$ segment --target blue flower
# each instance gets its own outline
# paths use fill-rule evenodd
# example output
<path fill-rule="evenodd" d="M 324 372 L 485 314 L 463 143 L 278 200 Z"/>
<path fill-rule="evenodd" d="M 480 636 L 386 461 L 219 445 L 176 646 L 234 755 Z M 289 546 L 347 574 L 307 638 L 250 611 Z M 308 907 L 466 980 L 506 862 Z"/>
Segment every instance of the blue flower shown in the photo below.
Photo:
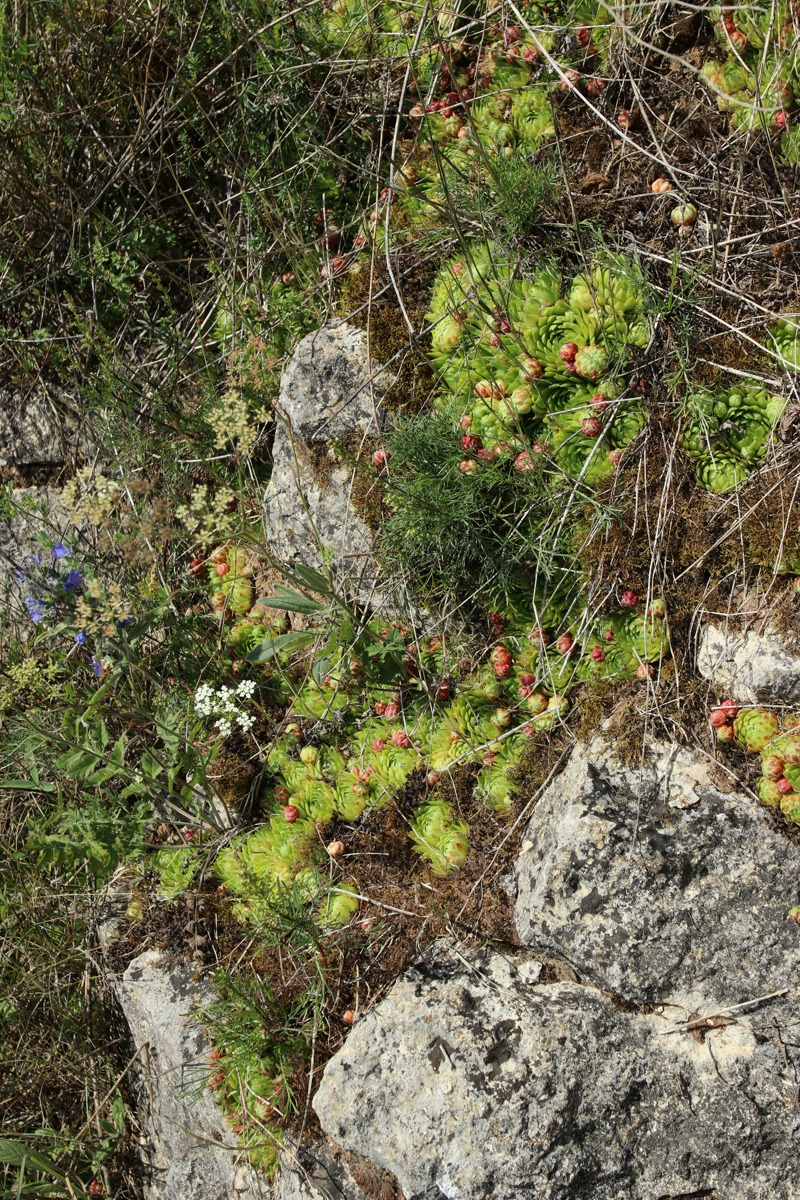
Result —
<path fill-rule="evenodd" d="M 82 579 L 80 573 L 75 568 L 71 568 L 62 585 L 65 591 L 71 591 L 82 585 Z"/>
<path fill-rule="evenodd" d="M 127 628 L 135 624 L 136 619 L 133 615 L 117 622 L 120 628 Z"/>
<path fill-rule="evenodd" d="M 99 678 L 103 675 L 104 671 L 103 661 L 100 655 L 93 656 L 91 661 L 94 675 Z"/>
<path fill-rule="evenodd" d="M 84 631 L 79 631 L 74 638 L 74 642 L 79 645 L 83 645 L 86 641 L 86 635 Z"/>
<path fill-rule="evenodd" d="M 43 617 L 45 613 L 45 603 L 41 600 L 31 597 L 25 597 L 24 601 L 31 619 L 34 623 L 38 623 Z"/>
<path fill-rule="evenodd" d="M 60 541 L 60 542 L 51 547 L 51 552 L 54 558 L 57 559 L 70 558 L 72 553 L 71 550 Z"/>

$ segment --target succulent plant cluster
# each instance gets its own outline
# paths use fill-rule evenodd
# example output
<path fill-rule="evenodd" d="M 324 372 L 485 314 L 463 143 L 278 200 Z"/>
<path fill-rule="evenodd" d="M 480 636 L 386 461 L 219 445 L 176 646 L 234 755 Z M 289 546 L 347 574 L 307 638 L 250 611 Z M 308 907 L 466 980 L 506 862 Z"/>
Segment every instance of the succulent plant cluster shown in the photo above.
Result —
<path fill-rule="evenodd" d="M 761 707 L 737 707 L 734 701 L 726 701 L 711 712 L 710 721 L 719 741 L 736 742 L 752 753 L 758 753 L 761 758 L 761 775 L 756 784 L 756 791 L 762 805 L 779 810 L 787 822 L 800 825 L 800 715 L 792 713 L 776 713 Z"/>
<path fill-rule="evenodd" d="M 213 868 L 220 883 L 238 900 L 233 911 L 241 921 L 263 922 L 281 890 L 293 890 L 316 909 L 320 922 L 331 925 L 347 922 L 358 907 L 358 883 L 345 874 L 346 845 L 325 851 L 317 831 L 334 819 L 354 823 L 389 801 L 414 771 L 425 771 L 428 794 L 412 816 L 411 843 L 438 876 L 463 866 L 469 853 L 469 828 L 437 788 L 441 776 L 462 763 L 478 766 L 477 790 L 489 807 L 502 811 L 510 803 L 513 771 L 532 735 L 553 729 L 569 710 L 568 692 L 582 681 L 637 675 L 645 679 L 667 647 L 666 613 L 661 600 L 645 607 L 630 589 L 621 594 L 616 611 L 602 617 L 579 613 L 549 628 L 494 616 L 498 639 L 487 660 L 473 670 L 469 664 L 448 666 L 440 637 L 407 642 L 403 669 L 392 685 L 370 682 L 354 660 L 333 669 L 320 684 L 298 681 L 283 733 L 267 752 L 266 766 L 273 781 L 267 794 L 269 820 L 219 853 Z M 309 716 L 326 721 L 326 740 L 318 745 L 307 732 Z"/>
<path fill-rule="evenodd" d="M 784 397 L 768 393 L 763 387 L 753 382 L 714 392 L 704 391 L 691 394 L 687 399 L 688 421 L 684 429 L 684 447 L 697 463 L 697 480 L 702 487 L 714 493 L 728 492 L 738 487 L 766 453 L 771 433 L 785 409 L 787 401 Z"/>
<path fill-rule="evenodd" d="M 734 126 L 747 129 L 760 128 L 780 134 L 781 155 L 789 163 L 797 162 L 800 155 L 798 132 L 794 126 L 800 93 L 796 4 L 779 0 L 772 5 L 744 4 L 713 6 L 711 11 L 718 43 L 725 58 L 721 61 L 708 61 L 702 69 L 702 75 L 716 94 L 718 107 L 730 113 Z"/>
<path fill-rule="evenodd" d="M 519 471 L 532 467 L 532 455 L 550 455 L 565 473 L 591 484 L 613 473 L 623 448 L 639 433 L 647 417 L 630 352 L 649 342 L 642 277 L 631 260 L 608 257 L 567 283 L 553 266 L 541 267 L 531 279 L 516 279 L 491 245 L 482 244 L 446 263 L 435 282 L 427 318 L 432 324 L 432 363 L 462 410 L 461 427 L 485 453 L 514 455 Z"/>
<path fill-rule="evenodd" d="M 247 553 L 240 547 L 229 541 L 212 550 L 207 563 L 195 559 L 197 574 L 207 573 L 212 606 L 214 613 L 224 614 L 227 619 L 244 616 L 253 607 L 254 595 L 252 580 L 253 571 L 249 564 Z"/>

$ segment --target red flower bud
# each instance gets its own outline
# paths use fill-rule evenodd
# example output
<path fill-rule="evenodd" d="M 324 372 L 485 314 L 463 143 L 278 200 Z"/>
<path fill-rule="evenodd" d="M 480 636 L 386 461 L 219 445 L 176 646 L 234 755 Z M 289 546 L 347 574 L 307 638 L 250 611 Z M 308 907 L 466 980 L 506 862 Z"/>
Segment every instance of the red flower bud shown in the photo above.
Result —
<path fill-rule="evenodd" d="M 400 714 L 400 706 L 396 703 L 387 703 L 383 711 L 384 718 L 389 721 L 397 719 Z"/>
<path fill-rule="evenodd" d="M 390 459 L 391 456 L 387 450 L 383 448 L 380 448 L 373 453 L 372 458 L 373 465 L 377 470 L 385 467 Z"/>
<path fill-rule="evenodd" d="M 581 423 L 581 431 L 583 435 L 593 438 L 598 437 L 602 430 L 602 423 L 599 417 L 595 416 L 591 416 L 583 419 Z"/>
<path fill-rule="evenodd" d="M 562 654 L 568 654 L 573 648 L 574 644 L 574 639 L 570 633 L 564 633 L 557 638 L 555 644 L 557 650 Z"/>
<path fill-rule="evenodd" d="M 776 786 L 782 794 L 787 795 L 793 792 L 793 787 L 789 780 L 784 777 L 776 781 Z"/>
<path fill-rule="evenodd" d="M 284 807 L 283 812 L 284 818 L 287 823 L 294 823 L 298 819 L 299 811 L 295 805 L 288 805 Z"/>
<path fill-rule="evenodd" d="M 625 590 L 620 597 L 620 606 L 627 608 L 635 608 L 639 601 L 639 597 L 633 590 Z"/>
<path fill-rule="evenodd" d="M 712 727 L 717 729 L 728 723 L 728 717 L 726 712 L 720 708 L 716 708 L 710 713 L 709 720 Z"/>
<path fill-rule="evenodd" d="M 478 463 L 473 459 L 464 459 L 459 464 L 459 470 L 466 475 L 474 474 L 478 467 Z"/>
<path fill-rule="evenodd" d="M 565 362 L 572 362 L 580 349 L 574 342 L 569 342 L 562 345 L 558 352 L 561 359 Z"/>
<path fill-rule="evenodd" d="M 475 435 L 467 434 L 461 438 L 461 445 L 464 450 L 468 452 L 480 450 L 483 445 L 481 438 Z"/>
<path fill-rule="evenodd" d="M 383 739 L 379 738 L 375 738 L 371 744 L 371 749 L 375 752 L 381 752 L 386 747 L 386 743 Z"/>
<path fill-rule="evenodd" d="M 590 656 L 594 661 L 599 662 L 603 662 L 606 656 L 605 654 L 599 646 L 595 646 L 590 652 Z"/>
<path fill-rule="evenodd" d="M 216 573 L 219 577 L 223 577 L 230 572 L 230 567 L 228 563 L 224 562 L 217 564 L 215 568 Z"/>
<path fill-rule="evenodd" d="M 205 561 L 201 558 L 195 557 L 188 564 L 187 569 L 194 577 L 201 578 L 205 576 L 207 570 Z"/>

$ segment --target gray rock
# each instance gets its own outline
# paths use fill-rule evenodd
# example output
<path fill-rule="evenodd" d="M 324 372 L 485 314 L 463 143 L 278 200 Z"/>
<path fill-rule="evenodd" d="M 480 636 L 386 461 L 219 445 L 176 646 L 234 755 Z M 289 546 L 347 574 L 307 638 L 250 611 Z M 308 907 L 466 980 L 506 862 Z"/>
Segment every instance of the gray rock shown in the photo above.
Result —
<path fill-rule="evenodd" d="M 652 1200 L 691 1195 L 724 1196 L 726 1200 L 798 1200 L 800 1188 L 789 1165 L 796 1155 L 796 1081 L 791 1062 L 744 1021 L 705 1034 L 675 1033 L 666 1015 L 624 1012 L 597 989 L 574 983 L 524 984 L 513 961 L 489 954 L 441 952 L 403 976 L 384 1000 L 355 1026 L 343 1049 L 329 1062 L 313 1104 L 325 1131 L 343 1145 L 396 1174 L 407 1200 Z"/>
<path fill-rule="evenodd" d="M 368 591 L 374 578 L 373 534 L 351 506 L 354 469 L 339 459 L 329 444 L 336 439 L 355 440 L 377 433 L 382 413 L 381 399 L 393 376 L 369 361 L 364 332 L 334 320 L 299 343 L 281 378 L 279 413 L 273 450 L 274 469 L 265 497 L 266 527 L 271 551 L 288 565 L 303 564 L 319 568 L 329 554 L 338 579 L 350 581 L 358 591 Z"/>
<path fill-rule="evenodd" d="M 762 634 L 751 631 L 738 632 L 707 623 L 701 631 L 697 657 L 697 669 L 701 676 L 711 682 L 717 690 L 737 699 L 753 703 L 768 702 L 790 705 L 800 702 L 800 658 L 787 650 L 783 640 L 777 632 L 768 628 Z"/>
<path fill-rule="evenodd" d="M 158 950 L 149 950 L 131 962 L 118 984 L 118 995 L 136 1049 L 147 1048 L 140 1056 L 141 1097 L 148 1136 L 148 1166 L 147 1200 L 241 1200 L 270 1195 L 270 1188 L 261 1183 L 246 1161 L 209 1090 L 204 1085 L 207 1074 L 209 1045 L 198 1022 L 189 1019 L 203 996 L 203 987 L 193 981 L 189 966 L 166 963 Z"/>
<path fill-rule="evenodd" d="M 211 1092 L 204 1085 L 208 1070 L 209 1044 L 199 1023 L 191 1019 L 200 1002 L 209 998 L 210 984 L 194 980 L 191 969 L 183 964 L 168 963 L 159 951 L 151 949 L 132 961 L 117 984 L 117 993 L 136 1049 L 140 1051 L 138 1076 L 142 1123 L 148 1135 L 143 1155 L 147 1174 L 146 1200 L 366 1200 L 346 1166 L 325 1142 L 300 1150 L 287 1145 L 281 1156 L 281 1170 L 274 1180 L 268 1181 L 256 1174 L 229 1127 Z M 107 949 L 114 936 L 114 923 L 128 897 L 123 886 L 104 897 L 98 916 L 102 944 Z"/>
<path fill-rule="evenodd" d="M 283 1153 L 281 1161 L 281 1174 L 275 1185 L 275 1200 L 369 1200 L 353 1178 L 348 1165 L 329 1143 L 324 1142 L 309 1148 L 305 1148 L 294 1155 L 290 1152 Z"/>
<path fill-rule="evenodd" d="M 704 761 L 681 749 L 652 745 L 650 760 L 639 769 L 626 768 L 602 739 L 577 746 L 565 770 L 542 794 L 528 826 L 516 870 L 517 890 L 515 917 L 520 937 L 530 948 L 566 959 L 581 978 L 635 1002 L 666 1000 L 703 1013 L 796 985 L 800 963 L 800 930 L 785 918 L 788 908 L 800 900 L 800 855 L 752 799 L 736 794 L 723 795 L 713 786 Z"/>
<path fill-rule="evenodd" d="M 31 388 L 11 387 L 0 388 L 0 467 L 58 466 L 78 449 L 75 423 L 65 415 L 70 406 L 70 397 L 63 389 L 39 386 Z"/>

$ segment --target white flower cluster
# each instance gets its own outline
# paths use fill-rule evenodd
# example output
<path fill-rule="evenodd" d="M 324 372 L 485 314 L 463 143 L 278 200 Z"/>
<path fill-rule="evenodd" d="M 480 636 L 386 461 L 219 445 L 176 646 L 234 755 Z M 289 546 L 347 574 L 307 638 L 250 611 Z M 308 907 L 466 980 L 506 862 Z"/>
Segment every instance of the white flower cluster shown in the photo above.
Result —
<path fill-rule="evenodd" d="M 248 701 L 252 699 L 256 688 L 255 681 L 243 681 L 235 688 L 225 687 L 215 688 L 207 684 L 202 684 L 197 688 L 194 698 L 194 707 L 199 716 L 207 718 L 216 717 L 215 726 L 224 738 L 232 732 L 235 723 L 246 733 L 255 723 L 255 717 L 245 712 L 237 705 L 237 701 Z"/>

